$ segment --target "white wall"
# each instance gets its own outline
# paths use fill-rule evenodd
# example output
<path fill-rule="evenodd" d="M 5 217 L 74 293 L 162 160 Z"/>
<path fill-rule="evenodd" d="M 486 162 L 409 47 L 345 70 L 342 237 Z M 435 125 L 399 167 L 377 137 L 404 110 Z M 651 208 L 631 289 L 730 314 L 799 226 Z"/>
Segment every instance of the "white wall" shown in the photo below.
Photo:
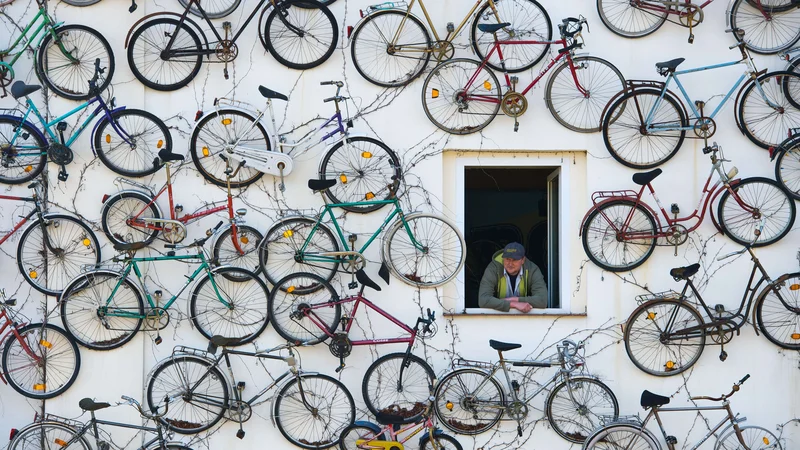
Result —
<path fill-rule="evenodd" d="M 748 422 L 781 433 L 776 427 L 800 416 L 798 354 L 778 349 L 747 326 L 726 348 L 730 356 L 725 363 L 718 361 L 716 347 L 708 347 L 695 368 L 679 376 L 658 379 L 638 371 L 627 358 L 619 327 L 636 305 L 633 297 L 644 292 L 637 284 L 657 291 L 680 287 L 667 275 L 670 268 L 702 261 L 707 274 L 721 266 L 712 255 L 739 249 L 706 222 L 674 256 L 671 248 L 658 248 L 646 264 L 630 273 L 614 275 L 587 262 L 576 231 L 594 190 L 632 188 L 632 171 L 615 162 L 606 151 L 600 134 L 576 134 L 561 127 L 545 109 L 542 84 L 529 94 L 531 104 L 516 134 L 511 118 L 499 117 L 481 134 L 458 138 L 439 131 L 425 117 L 420 102 L 421 79 L 400 90 L 383 90 L 364 81 L 352 66 L 348 48 L 342 46 L 322 67 L 302 73 L 282 67 L 262 49 L 253 24 L 240 40 L 240 55 L 228 80 L 223 79 L 221 65 L 205 65 L 191 85 L 169 94 L 145 89 L 131 74 L 123 45 L 127 29 L 143 15 L 162 10 L 178 11 L 177 0 L 140 1 L 136 14 L 127 14 L 128 1 L 107 0 L 83 10 L 51 1 L 50 7 L 60 21 L 88 24 L 102 32 L 112 44 L 117 65 L 112 87 L 119 103 L 152 111 L 171 125 L 176 151 L 186 154 L 195 111 L 210 111 L 214 97 L 229 96 L 261 104 L 256 89 L 259 84 L 292 96 L 289 103 L 276 102 L 282 132 L 315 117 L 329 116 L 333 108 L 321 100 L 333 94 L 318 82 L 337 78 L 347 83 L 351 114 L 369 105 L 371 112 L 356 123 L 356 130 L 380 137 L 401 156 L 413 194 L 428 193 L 432 207 L 414 197 L 412 207 L 440 212 L 458 221 L 457 206 L 447 201 L 455 182 L 443 161 L 443 150 L 469 150 L 488 158 L 494 150 L 554 151 L 563 150 L 586 151 L 583 189 L 571 191 L 568 231 L 563 234 L 572 247 L 567 294 L 586 306 L 586 316 L 490 317 L 442 317 L 443 307 L 454 308 L 463 289 L 459 283 L 442 290 L 415 290 L 393 279 L 391 288 L 369 297 L 407 323 L 413 323 L 422 306 L 437 310 L 439 334 L 414 353 L 427 356 L 438 374 L 446 373 L 454 351 L 465 358 L 493 360 L 497 355 L 488 346 L 488 338 L 523 343 L 523 348 L 508 354 L 515 357 L 548 355 L 560 338 L 594 336 L 588 341 L 589 368 L 614 389 L 623 414 L 641 413 L 638 400 L 643 389 L 672 396 L 672 405 L 689 406 L 689 395 L 717 395 L 728 391 L 732 383 L 748 373 L 753 376 L 733 400 L 733 409 L 748 417 Z M 668 23 L 652 36 L 638 40 L 625 40 L 604 29 L 591 0 L 543 1 L 554 26 L 564 17 L 582 14 L 589 20 L 585 51 L 613 62 L 628 79 L 659 79 L 653 63 L 685 56 L 684 68 L 734 60 L 739 51 L 727 49 L 733 39 L 724 32 L 726 3 L 720 0 L 706 8 L 706 21 L 696 29 L 695 44 L 687 44 L 687 30 Z M 185 318 L 186 300 L 180 299 L 172 309 L 185 313 L 162 333 L 164 342 L 156 347 L 150 334 L 141 334 L 123 348 L 109 352 L 82 351 L 82 368 L 77 382 L 63 395 L 46 403 L 47 411 L 70 418 L 80 415 L 77 401 L 84 397 L 113 402 L 122 394 L 142 398 L 145 377 L 156 362 L 170 355 L 174 344 L 205 347 L 206 343 Z M 112 172 L 91 157 L 87 132 L 74 147 L 76 157 L 68 183 L 57 183 L 55 166 L 51 166 L 52 200 L 68 211 L 78 211 L 95 224 L 105 260 L 115 254 L 99 229 L 102 194 L 115 192 Z M 306 187 L 306 180 L 314 176 L 323 149 L 316 147 L 299 160 L 283 194 L 269 175 L 236 200 L 249 206 L 248 223 L 265 232 L 280 214 L 280 206 L 312 212 L 322 204 Z M 664 174 L 654 183 L 665 205 L 677 201 L 685 212 L 695 205 L 711 163 L 701 154 L 702 142 L 687 140 L 676 157 L 663 166 Z M 459 438 L 465 448 L 565 449 L 570 447 L 541 421 L 544 397 L 534 401 L 524 438 L 515 441 L 516 431 L 509 423 L 495 433 Z M 719 114 L 717 140 L 743 176 L 774 176 L 767 152 L 755 147 L 735 127 L 732 102 Z M 292 448 L 269 422 L 269 404 L 256 407 L 244 440 L 235 439 L 236 425 L 230 422 L 193 447 L 202 448 Z M 21 278 L 14 261 L 16 241 L 4 245 L 0 285 L 24 304 L 23 311 L 39 322 L 44 305 L 53 312 L 56 302 L 32 290 Z M 750 265 L 742 258 L 715 273 L 702 290 L 709 302 L 736 306 Z M 692 97 L 716 103 L 741 73 L 742 66 L 685 77 L 684 82 Z M 6 386 L 0 386 L 0 445 L 4 444 L 7 429 L 28 424 L 41 403 L 27 400 Z M 365 420 L 360 384 L 364 371 L 378 355 L 403 349 L 401 345 L 354 349 L 341 376 L 356 400 L 360 418 Z M 210 199 L 224 199 L 224 192 L 206 184 L 189 163 L 176 176 L 178 201 L 190 212 Z M 798 233 L 794 230 L 778 244 L 757 251 L 772 276 L 797 270 Z M 683 449 L 687 435 L 697 438 L 706 430 L 702 420 L 690 413 L 666 417 L 668 427 Z M 428 7 L 441 32 L 449 19 L 456 22 L 472 3 L 464 0 L 429 1 Z M 189 268 L 178 263 L 147 267 L 151 283 L 177 290 Z M 333 375 L 337 362 L 324 345 L 302 351 L 304 368 Z M 367 0 L 339 0 L 331 7 L 342 29 L 357 22 L 358 9 L 374 2 Z M 0 45 L 10 41 L 9 19 L 19 20 L 26 12 L 27 0 L 19 0 L 1 16 Z M 364 232 L 383 215 L 379 212 L 366 216 L 348 215 L 345 226 L 348 232 Z M 800 448 L 800 432 L 795 423 L 783 428 L 784 449 Z M 6 230 L 19 213 L 14 204 L 1 204 L 2 227 Z M 15 67 L 19 78 L 36 84 L 27 55 Z M 257 341 L 259 349 L 279 344 L 281 340 L 270 326 Z M 137 421 L 132 409 L 103 410 L 103 417 Z M 782 69 L 784 63 L 774 56 L 757 56 L 759 68 Z M 209 218 L 189 227 L 191 240 L 216 223 L 218 218 Z M 245 362 L 257 379 L 247 382 L 252 393 L 267 380 L 251 362 Z M 50 111 L 61 114 L 74 103 L 51 97 Z M 114 431 L 115 442 L 124 447 L 131 434 Z M 165 180 L 163 170 L 145 181 L 158 186 Z M 5 187 L 2 191 L 25 196 L 24 187 Z M 11 96 L 0 100 L 0 107 L 14 107 Z M 547 380 L 551 372 L 542 368 L 535 379 Z M 227 19 L 238 24 L 242 7 Z M 523 83 L 539 72 L 535 67 L 531 74 L 520 74 Z M 376 245 L 366 256 L 379 262 Z M 458 56 L 472 57 L 469 49 L 460 49 Z M 376 279 L 377 263 L 366 268 Z M 715 423 L 719 414 L 703 414 Z M 244 0 L 244 5 L 251 8 L 255 0 Z M 269 366 L 273 372 L 282 371 L 281 366 Z"/>

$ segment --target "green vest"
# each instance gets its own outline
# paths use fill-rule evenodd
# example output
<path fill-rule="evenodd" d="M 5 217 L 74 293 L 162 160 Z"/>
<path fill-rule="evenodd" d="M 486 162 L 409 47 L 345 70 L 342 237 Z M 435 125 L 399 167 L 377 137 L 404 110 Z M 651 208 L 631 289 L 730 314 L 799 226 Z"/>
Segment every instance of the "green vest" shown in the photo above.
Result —
<path fill-rule="evenodd" d="M 498 281 L 497 292 L 497 298 L 503 299 L 508 297 L 507 293 L 509 289 L 508 280 L 504 270 Z M 517 276 L 521 277 L 519 283 L 519 296 L 526 296 L 528 285 L 527 287 L 528 270 L 523 268 L 523 270 Z M 502 251 L 495 255 L 494 260 L 500 262 L 502 265 Z"/>

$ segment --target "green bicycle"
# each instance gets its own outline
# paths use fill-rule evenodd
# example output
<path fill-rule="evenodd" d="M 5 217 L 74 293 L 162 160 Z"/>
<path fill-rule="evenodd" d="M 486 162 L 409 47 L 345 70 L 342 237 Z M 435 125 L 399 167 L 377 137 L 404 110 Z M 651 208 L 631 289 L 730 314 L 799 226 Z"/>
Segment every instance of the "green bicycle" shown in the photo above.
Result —
<path fill-rule="evenodd" d="M 222 226 L 222 221 L 212 230 L 208 230 L 205 237 L 185 246 L 166 244 L 166 248 L 173 249 L 164 256 L 134 258 L 136 250 L 147 247 L 147 242 L 115 244 L 114 249 L 125 253 L 111 260 L 124 264 L 122 270 L 94 269 L 78 276 L 67 285 L 61 298 L 61 318 L 66 330 L 80 344 L 93 350 L 109 350 L 120 347 L 131 340 L 144 324 L 144 331 L 160 331 L 168 325 L 170 317 L 168 310 L 185 289 L 202 274 L 192 293 L 189 308 L 191 321 L 200 333 L 208 339 L 218 335 L 234 340 L 240 345 L 251 342 L 262 333 L 268 324 L 267 301 L 269 294 L 266 284 L 249 270 L 230 266 L 212 268 L 202 246 Z M 162 293 L 159 289 L 151 293 L 146 286 L 138 263 L 164 261 L 183 261 L 199 260 L 200 266 L 190 275 L 182 288 L 165 303 L 161 303 Z M 175 255 L 175 249 L 198 248 L 197 254 Z M 128 278 L 132 270 L 138 280 L 138 285 Z M 162 341 L 157 334 L 156 345 Z M 142 293 L 148 302 L 145 307 Z"/>
<path fill-rule="evenodd" d="M 47 0 L 37 0 L 38 11 L 8 49 L 0 49 L 0 86 L 3 92 L 1 98 L 7 95 L 7 88 L 15 78 L 13 66 L 25 52 L 27 48 L 33 49 L 35 54 L 35 66 L 37 77 L 59 96 L 72 100 L 88 100 L 92 95 L 86 84 L 95 70 L 95 62 L 98 58 L 107 75 L 98 86 L 100 92 L 110 84 L 115 66 L 113 53 L 107 40 L 97 30 L 81 25 L 62 25 L 62 22 L 56 22 L 46 11 Z M 13 57 L 8 62 L 4 61 L 9 55 Z"/>
<path fill-rule="evenodd" d="M 342 264 L 345 272 L 353 274 L 364 267 L 366 260 L 363 253 L 388 226 L 388 230 L 382 241 L 382 264 L 379 274 L 387 283 L 389 272 L 404 282 L 417 287 L 436 287 L 451 281 L 460 271 L 465 261 L 465 240 L 455 225 L 445 218 L 425 213 L 404 214 L 396 194 L 400 178 L 392 177 L 394 181 L 388 187 L 390 194 L 383 200 L 372 200 L 368 194 L 367 201 L 339 203 L 328 203 L 324 192 L 338 183 L 337 179 L 308 180 L 309 189 L 321 193 L 326 205 L 316 218 L 298 216 L 283 218 L 272 227 L 259 244 L 259 259 L 261 267 L 269 282 L 275 285 L 286 276 L 298 272 L 311 272 L 329 282 Z M 391 205 L 392 209 L 380 226 L 360 248 L 356 248 L 357 234 L 345 235 L 334 213 L 337 208 L 358 208 Z M 309 286 L 292 286 L 296 294 L 311 293 L 322 287 L 321 283 L 309 283 Z M 335 230 L 338 241 L 329 227 L 321 222 L 327 217 Z M 345 249 L 340 251 L 339 242 Z"/>

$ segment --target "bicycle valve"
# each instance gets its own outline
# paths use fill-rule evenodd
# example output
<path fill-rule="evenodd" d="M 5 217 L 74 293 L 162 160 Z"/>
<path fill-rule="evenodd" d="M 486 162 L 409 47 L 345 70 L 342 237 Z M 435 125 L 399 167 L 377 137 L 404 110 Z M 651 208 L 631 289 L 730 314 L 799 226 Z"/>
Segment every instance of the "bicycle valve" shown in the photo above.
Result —
<path fill-rule="evenodd" d="M 284 176 L 285 163 L 281 162 L 280 161 L 277 165 L 279 170 L 280 175 L 279 191 L 284 192 L 285 191 Z"/>

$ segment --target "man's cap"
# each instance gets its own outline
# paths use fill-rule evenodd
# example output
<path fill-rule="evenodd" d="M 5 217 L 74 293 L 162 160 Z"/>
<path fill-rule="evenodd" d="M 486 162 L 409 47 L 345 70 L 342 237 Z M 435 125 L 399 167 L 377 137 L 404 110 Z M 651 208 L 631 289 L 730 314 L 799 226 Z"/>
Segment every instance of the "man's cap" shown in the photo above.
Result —
<path fill-rule="evenodd" d="M 519 260 L 525 257 L 525 252 L 524 248 L 521 244 L 516 242 L 513 242 L 506 245 L 503 251 L 502 258 L 510 258 L 515 260 Z"/>

